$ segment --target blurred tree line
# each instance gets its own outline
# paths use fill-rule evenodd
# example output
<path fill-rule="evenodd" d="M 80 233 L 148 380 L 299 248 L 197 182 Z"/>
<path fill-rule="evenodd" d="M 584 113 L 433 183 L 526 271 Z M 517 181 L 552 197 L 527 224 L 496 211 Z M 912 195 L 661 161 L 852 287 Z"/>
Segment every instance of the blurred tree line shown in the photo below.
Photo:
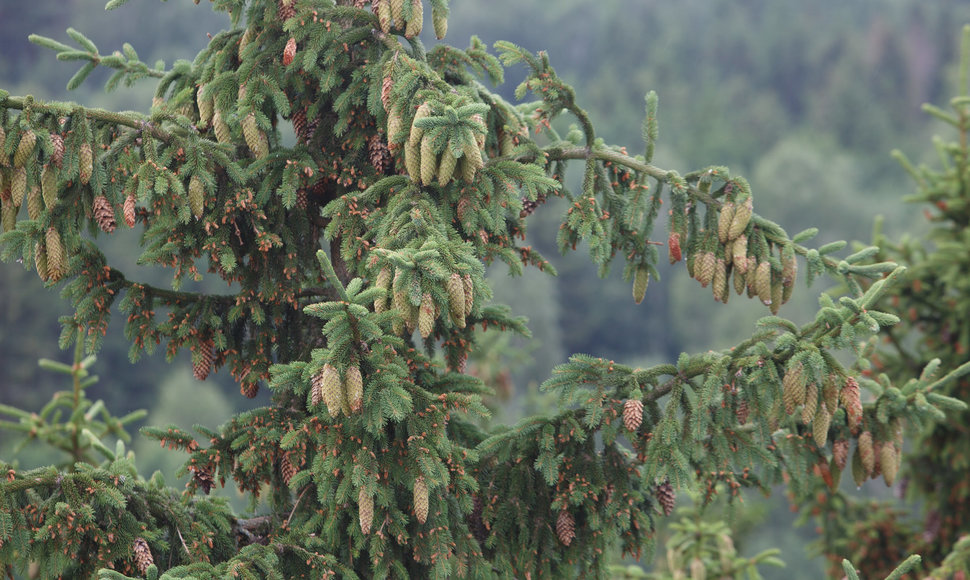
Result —
<path fill-rule="evenodd" d="M 890 235 L 924 227 L 899 200 L 913 187 L 888 152 L 897 147 L 919 159 L 936 127 L 919 109 L 922 102 L 941 102 L 952 92 L 960 23 L 970 22 L 970 5 L 954 0 L 816 1 L 778 0 L 610 0 L 590 1 L 454 0 L 449 35 L 458 44 L 474 30 L 488 44 L 504 38 L 530 49 L 547 48 L 559 73 L 574 85 L 605 140 L 638 147 L 644 93 L 654 89 L 660 96 L 661 164 L 690 167 L 714 159 L 749 177 L 759 195 L 759 212 L 775 217 L 789 232 L 819 224 L 831 239 L 869 239 L 869 207 L 881 207 Z M 630 287 L 615 270 L 603 281 L 582 254 L 557 257 L 555 221 L 537 216 L 530 231 L 531 243 L 554 259 L 558 280 L 532 272 L 521 278 L 493 280 L 497 300 L 530 317 L 535 334 L 551 338 L 540 344 L 523 342 L 514 346 L 531 355 L 508 361 L 510 373 L 503 379 L 520 398 L 569 352 L 585 352 L 628 362 L 673 359 L 681 352 L 723 347 L 746 333 L 764 310 L 751 302 L 724 312 L 681 274 L 650 283 L 652 296 L 633 315 L 613 305 L 630 301 Z M 96 79 L 72 94 L 63 88 L 75 68 L 27 41 L 29 32 L 62 39 L 69 22 L 110 54 L 130 38 L 143 60 L 190 58 L 229 21 L 186 0 L 161 11 L 150 2 L 132 3 L 120 12 L 102 12 L 102 1 L 0 3 L 0 85 L 18 94 L 31 93 L 110 107 L 146 108 L 151 97 L 149 84 L 98 95 Z M 0 401 L 25 408 L 36 407 L 60 386 L 37 370 L 36 359 L 53 354 L 60 330 L 57 318 L 70 310 L 44 291 L 36 275 L 8 265 L 0 278 Z M 136 368 L 127 363 L 128 343 L 117 326 L 110 331 L 97 366 L 102 378 L 94 394 L 119 413 L 141 407 L 158 411 L 148 422 L 212 423 L 216 415 L 182 420 L 171 414 L 180 401 L 171 394 L 192 388 L 188 358 L 168 367 L 161 352 Z M 791 319 L 809 310 L 812 292 L 803 292 L 787 307 Z M 239 396 L 209 404 L 211 412 L 228 417 Z M 123 257 L 135 244 L 113 237 L 108 250 Z M 792 183 L 785 191 L 770 191 L 766 183 Z M 236 388 L 230 380 L 221 382 L 226 392 Z M 513 91 L 514 69 L 504 90 Z"/>

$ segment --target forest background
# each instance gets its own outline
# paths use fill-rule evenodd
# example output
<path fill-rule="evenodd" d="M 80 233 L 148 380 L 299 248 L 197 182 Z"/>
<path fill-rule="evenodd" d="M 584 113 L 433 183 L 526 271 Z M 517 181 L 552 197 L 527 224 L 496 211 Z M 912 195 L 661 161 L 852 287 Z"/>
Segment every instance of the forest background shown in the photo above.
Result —
<path fill-rule="evenodd" d="M 919 109 L 923 102 L 944 102 L 954 91 L 960 24 L 970 21 L 970 4 L 953 0 L 864 0 L 682 0 L 678 3 L 649 0 L 487 0 L 454 0 L 451 7 L 449 36 L 459 46 L 474 32 L 488 44 L 503 38 L 531 50 L 548 50 L 560 75 L 573 85 L 606 141 L 639 147 L 644 92 L 659 93 L 662 137 L 656 158 L 661 166 L 689 167 L 718 163 L 749 177 L 763 213 L 791 231 L 820 225 L 825 239 L 868 240 L 874 217 L 883 214 L 889 238 L 919 234 L 925 223 L 901 198 L 913 191 L 912 181 L 888 154 L 896 147 L 917 161 L 932 155 L 931 135 L 941 128 Z M 677 358 L 678 353 L 723 348 L 748 335 L 764 309 L 749 301 L 722 308 L 682 272 L 672 272 L 651 283 L 649 299 L 631 311 L 629 284 L 617 272 L 602 281 L 581 252 L 562 257 L 555 250 L 555 216 L 546 211 L 530 226 L 531 243 L 555 262 L 558 279 L 530 270 L 520 278 L 508 278 L 502 270 L 490 278 L 497 300 L 528 316 L 537 341 L 509 345 L 506 358 L 477 363 L 504 396 L 503 412 L 495 420 L 513 421 L 545 404 L 536 386 L 568 353 L 583 352 L 638 366 Z M 151 99 L 151 82 L 105 94 L 96 78 L 69 94 L 64 86 L 75 68 L 27 41 L 30 32 L 62 40 L 69 25 L 79 29 L 107 53 L 131 41 L 144 61 L 190 59 L 207 43 L 207 36 L 229 26 L 228 18 L 183 0 L 160 9 L 156 2 L 134 2 L 117 12 L 103 12 L 101 0 L 0 3 L 0 85 L 16 94 L 30 94 L 115 109 L 146 109 Z M 131 365 L 120 323 L 110 330 L 95 370 L 102 380 L 88 392 L 119 415 L 142 407 L 150 411 L 145 424 L 217 425 L 233 413 L 267 401 L 244 399 L 230 377 L 215 375 L 202 385 L 192 379 L 188 355 L 168 364 L 160 353 Z M 11 264 L 0 269 L 0 402 L 34 410 L 64 386 L 62 377 L 39 370 L 37 358 L 69 359 L 69 353 L 57 352 L 58 317 L 72 311 L 33 274 Z M 765 577 L 820 578 L 823 563 L 806 555 L 803 546 L 815 536 L 809 527 L 795 528 L 783 495 L 766 500 L 757 495 L 747 498 L 758 517 L 738 521 L 742 554 L 779 546 L 788 569 L 764 569 Z M 181 459 L 135 438 L 139 469 L 171 473 Z M 800 324 L 813 314 L 816 291 L 798 293 L 783 314 Z M 106 241 L 106 254 L 134 265 L 137 239 L 116 235 Z M 61 459 L 37 453 L 20 456 L 25 468 Z M 886 496 L 882 482 L 869 482 L 859 493 Z M 10 446 L 0 437 L 0 456 L 10 457 Z M 518 84 L 512 69 L 506 91 Z M 782 191 L 768 187 L 776 182 L 790 184 Z"/>

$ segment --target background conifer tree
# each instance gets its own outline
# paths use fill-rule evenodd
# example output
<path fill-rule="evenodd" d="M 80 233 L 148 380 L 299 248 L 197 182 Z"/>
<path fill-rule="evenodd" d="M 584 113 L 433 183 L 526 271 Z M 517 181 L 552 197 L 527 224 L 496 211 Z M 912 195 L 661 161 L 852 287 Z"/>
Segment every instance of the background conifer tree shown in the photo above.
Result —
<path fill-rule="evenodd" d="M 499 41 L 493 54 L 475 37 L 465 50 L 438 43 L 428 51 L 419 37 L 426 24 L 440 40 L 447 32 L 447 0 L 216 0 L 213 7 L 231 14 L 234 30 L 217 34 L 194 61 L 149 67 L 130 45 L 105 56 L 79 31 L 68 29 L 73 46 L 43 36 L 31 39 L 82 65 L 68 85 L 76 88 L 98 65 L 115 69 L 107 87 L 153 78 L 158 86 L 149 113 L 115 112 L 0 92 L 3 258 L 18 259 L 74 302 L 60 341 L 97 351 L 115 301 L 123 312 L 133 360 L 163 344 L 169 357 L 188 348 L 197 380 L 227 366 L 247 398 L 268 387 L 273 403 L 237 415 L 219 429 L 197 426 L 200 439 L 178 426 L 146 428 L 143 433 L 188 454 L 189 493 L 182 501 L 156 478 L 145 482 L 122 457 L 26 472 L 6 463 L 0 490 L 0 559 L 21 574 L 35 568 L 43 577 L 268 577 L 545 577 L 604 576 L 613 550 L 651 555 L 655 522 L 671 513 L 678 487 L 694 486 L 707 498 L 788 480 L 797 498 L 851 468 L 857 480 L 897 474 L 901 424 L 964 405 L 932 389 L 956 377 L 925 375 L 901 388 L 860 373 L 874 345 L 867 339 L 899 318 L 874 306 L 904 272 L 891 261 L 871 263 L 876 247 L 835 258 L 845 243 L 806 247 L 815 229 L 792 236 L 756 212 L 748 182 L 721 166 L 680 173 L 653 165 L 658 95 L 647 94 L 643 155 L 605 144 L 548 57 Z M 514 274 L 529 266 L 553 273 L 551 265 L 524 241 L 529 220 L 552 196 L 569 201 L 557 239 L 563 253 L 585 246 L 603 274 L 619 259 L 637 303 L 649 298 L 648 285 L 662 252 L 725 303 L 734 292 L 762 302 L 770 312 L 746 340 L 726 351 L 702 353 L 644 369 L 578 353 L 553 370 L 543 387 L 562 396 L 558 412 L 486 430 L 483 382 L 464 372 L 481 327 L 528 335 L 525 320 L 491 302 L 483 266 L 501 260 Z M 108 263 L 95 241 L 120 227 L 142 231 L 140 262 L 172 269 L 171 289 L 146 284 Z M 801 327 L 777 315 L 794 288 L 800 268 L 808 281 L 826 273 L 846 285 L 844 297 L 822 296 L 817 318 Z M 238 516 L 205 494 L 228 479 L 265 503 L 253 517 Z M 487 88 L 503 81 L 503 67 L 519 64 L 528 71 L 511 104 Z M 195 282 L 215 275 L 229 284 L 223 294 L 196 291 Z M 565 181 L 569 165 L 578 165 L 584 178 L 575 191 Z M 688 563 L 697 576 L 710 564 L 697 556 Z M 562 136 L 560 116 L 576 123 Z"/>

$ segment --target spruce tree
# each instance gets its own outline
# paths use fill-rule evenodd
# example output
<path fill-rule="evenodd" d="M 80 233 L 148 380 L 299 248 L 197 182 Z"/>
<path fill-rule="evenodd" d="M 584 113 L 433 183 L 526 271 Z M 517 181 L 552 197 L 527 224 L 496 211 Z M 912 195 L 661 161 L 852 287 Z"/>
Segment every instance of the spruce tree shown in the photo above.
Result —
<path fill-rule="evenodd" d="M 901 323 L 882 330 L 883 343 L 872 356 L 872 375 L 887 376 L 903 385 L 901 392 L 923 405 L 930 403 L 926 395 L 912 395 L 913 377 L 922 373 L 921 380 L 932 380 L 954 372 L 965 373 L 970 366 L 967 354 L 970 344 L 970 288 L 967 270 L 970 249 L 967 228 L 970 223 L 970 186 L 968 137 L 970 121 L 970 25 L 963 32 L 957 95 L 949 101 L 949 110 L 927 103 L 923 109 L 955 134 L 955 140 L 935 139 L 939 168 L 924 164 L 916 165 L 898 149 L 892 153 L 914 180 L 915 192 L 905 201 L 926 205 L 923 214 L 931 225 L 925 239 L 909 236 L 897 241 L 889 240 L 878 221 L 873 242 L 878 249 L 872 260 L 898 260 L 910 266 L 899 283 L 889 290 L 881 303 L 901 313 Z M 827 510 L 826 549 L 834 565 L 847 555 L 869 576 L 885 575 L 904 554 L 919 552 L 924 558 L 924 570 L 934 578 L 956 578 L 970 575 L 970 490 L 970 441 L 966 436 L 967 410 L 954 414 L 935 413 L 914 423 L 912 450 L 905 454 L 897 490 L 918 505 L 918 511 L 892 502 L 859 504 L 842 495 Z M 970 402 L 970 383 L 965 376 L 955 381 L 941 381 L 932 389 L 935 394 Z"/>
<path fill-rule="evenodd" d="M 874 306 L 905 272 L 892 261 L 871 263 L 874 247 L 839 258 L 844 242 L 808 247 L 814 228 L 793 236 L 757 212 L 746 180 L 717 165 L 682 173 L 654 165 L 658 95 L 647 94 L 641 155 L 602 142 L 571 87 L 558 77 L 548 57 L 502 41 L 491 50 L 475 37 L 464 50 L 439 43 L 427 51 L 420 35 L 426 23 L 439 40 L 447 34 L 447 0 L 214 0 L 214 9 L 229 12 L 234 29 L 215 35 L 193 62 L 148 66 L 129 44 L 105 56 L 79 31 L 68 29 L 73 45 L 38 36 L 31 39 L 82 65 L 68 85 L 76 88 L 98 65 L 114 69 L 107 88 L 148 79 L 158 84 L 148 113 L 115 112 L 0 92 L 3 259 L 18 259 L 72 301 L 75 313 L 64 321 L 61 343 L 97 352 L 114 304 L 123 312 L 133 360 L 163 344 L 168 357 L 188 348 L 198 380 L 226 366 L 247 398 L 268 387 L 273 404 L 240 413 L 220 428 L 149 427 L 144 434 L 186 454 L 191 481 L 183 498 L 157 478 L 141 479 L 127 457 L 96 445 L 106 459 L 27 471 L 5 462 L 0 490 L 0 559 L 12 570 L 49 577 L 286 578 L 604 577 L 616 552 L 651 556 L 656 521 L 669 515 L 680 487 L 695 487 L 705 499 L 788 481 L 796 498 L 851 469 L 858 480 L 896 476 L 902 423 L 964 405 L 932 390 L 956 375 L 922 377 L 898 389 L 885 377 L 863 376 L 876 332 L 899 318 Z M 748 339 L 727 350 L 681 355 L 677 361 L 642 369 L 580 353 L 552 370 L 543 388 L 561 396 L 557 410 L 507 426 L 485 427 L 487 387 L 465 370 L 483 327 L 528 335 L 527 321 L 491 301 L 484 266 L 502 261 L 514 275 L 531 266 L 554 274 L 552 264 L 525 242 L 530 215 L 553 209 L 552 197 L 566 200 L 557 242 L 564 253 L 584 247 L 604 274 L 619 257 L 636 303 L 645 299 L 662 252 L 725 303 L 734 292 L 762 302 L 768 310 Z M 96 242 L 122 227 L 141 231 L 140 263 L 171 268 L 171 288 L 147 285 L 109 263 Z M 800 326 L 777 315 L 802 270 L 807 281 L 826 274 L 845 284 L 844 296 L 822 295 L 816 319 Z M 264 504 L 245 518 L 206 494 L 229 479 Z M 492 89 L 512 64 L 528 72 L 510 104 Z M 716 551 L 701 550 L 685 565 L 695 577 L 717 567 Z M 224 293 L 200 292 L 195 283 L 212 276 L 226 281 Z M 570 164 L 581 167 L 582 182 L 574 189 L 565 177 Z"/>

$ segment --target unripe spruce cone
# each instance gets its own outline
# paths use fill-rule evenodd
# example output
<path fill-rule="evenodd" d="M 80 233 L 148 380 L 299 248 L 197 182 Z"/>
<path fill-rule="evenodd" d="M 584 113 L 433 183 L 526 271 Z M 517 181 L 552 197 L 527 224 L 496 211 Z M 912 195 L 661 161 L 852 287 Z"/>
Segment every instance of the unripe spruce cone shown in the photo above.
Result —
<path fill-rule="evenodd" d="M 429 185 L 435 180 L 437 169 L 437 157 L 434 152 L 433 141 L 429 135 L 426 135 L 422 138 L 420 150 L 421 157 L 420 164 L 420 182 L 424 185 Z"/>
<path fill-rule="evenodd" d="M 649 283 L 649 270 L 644 266 L 638 266 L 635 272 L 633 286 L 632 290 L 633 298 L 636 304 L 642 303 Z"/>
<path fill-rule="evenodd" d="M 22 135 L 14 156 L 13 163 L 14 167 L 20 168 L 25 166 L 32 155 L 36 142 L 36 135 L 31 129 L 27 129 Z"/>
<path fill-rule="evenodd" d="M 846 411 L 848 424 L 852 433 L 857 434 L 861 426 L 863 411 L 858 383 L 854 377 L 847 377 L 845 384 L 840 393 L 840 398 Z"/>
<path fill-rule="evenodd" d="M 331 417 L 335 417 L 339 415 L 342 410 L 342 401 L 343 397 L 341 377 L 336 368 L 332 365 L 328 363 L 319 371 L 322 398 L 327 407 Z"/>
<path fill-rule="evenodd" d="M 753 213 L 753 202 L 750 196 L 744 202 L 736 207 L 732 221 L 728 233 L 728 239 L 734 239 L 746 231 L 751 217 Z"/>
<path fill-rule="evenodd" d="M 818 410 L 818 392 L 817 385 L 814 383 L 807 384 L 804 404 L 801 417 L 803 424 L 808 425 L 812 424 L 813 421 Z"/>
<path fill-rule="evenodd" d="M 13 206 L 17 208 L 21 206 L 27 190 L 27 171 L 26 167 L 19 166 L 14 169 L 10 186 L 11 190 L 11 197 Z"/>
<path fill-rule="evenodd" d="M 360 488 L 358 499 L 359 513 L 359 521 L 362 533 L 366 535 L 370 533 L 374 512 L 374 499 L 364 488 Z"/>
<path fill-rule="evenodd" d="M 722 244 L 726 243 L 729 239 L 728 235 L 731 228 L 732 222 L 736 212 L 736 207 L 734 203 L 730 201 L 724 203 L 721 207 L 718 218 L 718 236 L 719 240 Z"/>
<path fill-rule="evenodd" d="M 769 262 L 765 261 L 758 264 L 755 273 L 755 290 L 759 299 L 766 305 L 772 305 L 771 274 L 771 266 Z"/>
<path fill-rule="evenodd" d="M 701 283 L 702 287 L 706 287 L 713 279 L 716 267 L 716 255 L 712 252 L 708 251 L 700 254 L 695 265 L 695 279 Z"/>
<path fill-rule="evenodd" d="M 784 407 L 786 414 L 792 415 L 796 407 L 805 403 L 806 397 L 806 382 L 803 370 L 803 366 L 801 362 L 797 362 L 789 366 L 782 380 L 783 396 Z"/>
<path fill-rule="evenodd" d="M 443 39 L 447 34 L 448 26 L 447 13 L 442 10 L 438 10 L 433 4 L 432 9 L 432 20 L 436 38 L 439 40 Z"/>
<path fill-rule="evenodd" d="M 874 449 L 872 435 L 870 431 L 864 431 L 858 436 L 857 448 L 856 452 L 860 458 L 861 464 L 867 476 L 873 473 L 875 466 L 876 459 Z"/>
<path fill-rule="evenodd" d="M 412 0 L 411 18 L 407 21 L 404 34 L 406 38 L 410 39 L 420 35 L 423 27 L 423 0 Z"/>
<path fill-rule="evenodd" d="M 193 216 L 198 219 L 202 216 L 204 208 L 204 185 L 201 179 L 196 174 L 191 176 L 188 189 L 188 196 L 189 206 Z"/>
<path fill-rule="evenodd" d="M 351 411 L 354 413 L 360 412 L 362 408 L 363 384 L 363 378 L 359 366 L 355 364 L 351 364 L 345 371 L 344 382 L 344 387 Z"/>
<path fill-rule="evenodd" d="M 94 198 L 93 205 L 93 214 L 95 220 L 103 231 L 107 233 L 113 233 L 116 228 L 116 221 L 113 207 L 109 200 L 104 195 L 100 195 Z"/>
<path fill-rule="evenodd" d="M 424 293 L 422 299 L 418 316 L 418 328 L 422 338 L 427 339 L 433 333 L 435 320 L 434 303 L 430 293 Z"/>
<path fill-rule="evenodd" d="M 196 95 L 196 102 L 199 113 L 199 120 L 197 126 L 199 129 L 203 129 L 207 128 L 213 117 L 214 100 L 203 96 L 203 91 L 206 85 L 201 85 L 198 89 Z"/>
<path fill-rule="evenodd" d="M 822 401 L 813 419 L 812 425 L 813 429 L 813 438 L 816 444 L 820 449 L 825 447 L 827 440 L 829 427 L 831 423 L 832 414 L 828 410 L 826 403 Z"/>
<path fill-rule="evenodd" d="M 558 538 L 562 544 L 568 547 L 575 537 L 575 522 L 573 516 L 566 510 L 561 510 L 557 518 L 556 525 L 556 533 Z"/>
<path fill-rule="evenodd" d="M 58 203 L 57 171 L 55 167 L 50 164 L 46 164 L 41 173 L 41 191 L 45 206 L 49 211 Z"/>
<path fill-rule="evenodd" d="M 464 295 L 465 305 L 464 314 L 466 317 L 470 315 L 472 311 L 474 303 L 474 284 L 471 275 L 467 273 L 463 275 L 462 279 L 464 290 Z"/>
<path fill-rule="evenodd" d="M 426 522 L 429 512 L 429 492 L 426 481 L 422 475 L 415 479 L 413 487 L 413 508 L 417 519 L 422 525 Z"/>
<path fill-rule="evenodd" d="M 457 166 L 458 160 L 451 151 L 449 147 L 446 146 L 441 156 L 437 172 L 438 182 L 439 186 L 444 187 L 452 180 L 455 170 Z"/>
<path fill-rule="evenodd" d="M 622 415 L 624 426 L 630 431 L 635 433 L 639 428 L 642 423 L 643 411 L 643 404 L 641 400 L 637 399 L 629 399 L 624 402 Z"/>
<path fill-rule="evenodd" d="M 453 322 L 460 328 L 464 328 L 466 325 L 465 319 L 466 315 L 466 306 L 465 285 L 462 277 L 458 272 L 452 273 L 447 283 L 447 290 L 449 297 L 449 311 Z"/>
<path fill-rule="evenodd" d="M 49 227 L 45 234 L 45 238 L 47 253 L 48 276 L 50 280 L 57 281 L 61 279 L 66 271 L 66 257 L 59 233 L 55 228 Z"/>
<path fill-rule="evenodd" d="M 91 145 L 88 143 L 83 143 L 80 147 L 78 152 L 79 158 L 79 181 L 83 184 L 88 184 L 93 172 L 93 153 Z"/>
<path fill-rule="evenodd" d="M 49 277 L 47 257 L 46 251 L 43 243 L 39 243 L 35 244 L 34 259 L 36 270 L 40 279 L 45 282 L 47 281 Z"/>
<path fill-rule="evenodd" d="M 895 444 L 891 442 L 886 442 L 881 447 L 879 451 L 879 461 L 882 468 L 882 475 L 887 486 L 892 486 L 896 478 L 898 472 L 899 462 L 899 457 L 897 453 Z"/>
<path fill-rule="evenodd" d="M 230 128 L 223 118 L 220 110 L 216 109 L 212 115 L 212 125 L 214 133 L 218 142 L 223 144 L 231 142 L 231 132 Z"/>
<path fill-rule="evenodd" d="M 40 186 L 35 185 L 27 192 L 26 201 L 29 219 L 34 220 L 40 219 L 43 209 L 43 203 Z"/>
<path fill-rule="evenodd" d="M 742 234 L 733 240 L 731 260 L 735 269 L 741 274 L 745 274 L 747 271 L 748 262 L 747 257 L 748 240 L 746 235 Z"/>
<path fill-rule="evenodd" d="M 727 283 L 728 279 L 727 262 L 722 258 L 717 258 L 712 283 L 712 292 L 716 301 L 724 303 L 727 303 L 730 295 L 728 289 Z"/>

